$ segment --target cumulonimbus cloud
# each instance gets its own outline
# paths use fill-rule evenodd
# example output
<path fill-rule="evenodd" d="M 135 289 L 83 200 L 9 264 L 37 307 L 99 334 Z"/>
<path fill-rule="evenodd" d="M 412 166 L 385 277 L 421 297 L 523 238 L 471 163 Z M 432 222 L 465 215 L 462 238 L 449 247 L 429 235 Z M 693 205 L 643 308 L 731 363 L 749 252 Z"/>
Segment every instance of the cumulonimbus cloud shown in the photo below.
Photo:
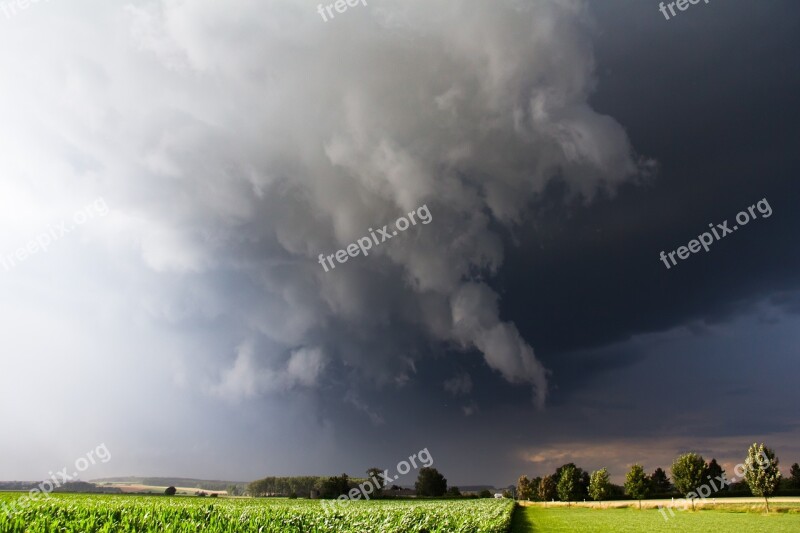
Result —
<path fill-rule="evenodd" d="M 504 261 L 499 228 L 520 225 L 531 201 L 556 176 L 587 201 L 643 173 L 623 128 L 613 118 L 596 113 L 587 102 L 594 85 L 594 62 L 584 2 L 577 0 L 506 1 L 386 1 L 322 22 L 312 6 L 293 1 L 164 0 L 126 6 L 123 16 L 109 18 L 109 31 L 91 33 L 86 44 L 50 59 L 66 68 L 76 113 L 62 116 L 57 126 L 80 156 L 104 172 L 76 173 L 73 179 L 100 180 L 116 210 L 109 246 L 137 249 L 144 268 L 167 278 L 170 285 L 192 287 L 142 296 L 153 307 L 175 307 L 165 300 L 178 292 L 192 294 L 184 319 L 225 317 L 241 348 L 218 354 L 218 373 L 206 379 L 210 391 L 235 397 L 282 389 L 281 378 L 292 386 L 315 386 L 336 358 L 376 382 L 404 383 L 419 352 L 382 340 L 388 330 L 476 350 L 509 382 L 531 385 L 536 405 L 545 405 L 548 373 L 513 323 L 500 320 L 496 295 L 484 282 Z M 328 273 L 317 262 L 318 253 L 331 253 L 426 203 L 433 219 Z M 49 81 L 45 62 L 39 81 Z M 265 342 L 246 344 L 254 336 Z"/>

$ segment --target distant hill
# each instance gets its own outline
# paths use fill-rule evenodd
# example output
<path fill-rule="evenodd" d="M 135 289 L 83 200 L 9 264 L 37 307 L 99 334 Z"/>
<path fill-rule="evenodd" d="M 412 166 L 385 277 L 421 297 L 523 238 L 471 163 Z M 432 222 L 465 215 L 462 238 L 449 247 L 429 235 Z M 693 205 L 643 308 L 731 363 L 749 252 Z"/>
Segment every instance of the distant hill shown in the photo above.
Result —
<path fill-rule="evenodd" d="M 496 487 L 489 485 L 456 485 L 462 493 L 467 492 L 479 492 L 483 490 L 488 490 L 494 492 L 497 490 Z"/>
<path fill-rule="evenodd" d="M 94 483 L 124 483 L 134 485 L 138 485 L 162 487 L 171 486 L 193 488 L 215 491 L 223 491 L 227 490 L 229 486 L 234 485 L 242 492 L 247 488 L 248 482 L 236 481 L 214 480 L 207 480 L 190 478 L 156 477 L 144 477 L 128 476 L 126 477 L 113 477 L 96 479 L 90 480 Z"/>
<path fill-rule="evenodd" d="M 28 491 L 34 489 L 41 482 L 37 481 L 0 481 L 0 491 Z"/>
<path fill-rule="evenodd" d="M 90 493 L 122 493 L 120 489 L 112 487 L 104 487 L 98 486 L 93 483 L 81 481 L 69 481 L 57 487 L 51 487 L 55 492 Z M 0 481 L 0 491 L 23 491 L 27 492 L 38 487 L 41 482 L 27 481 Z"/>

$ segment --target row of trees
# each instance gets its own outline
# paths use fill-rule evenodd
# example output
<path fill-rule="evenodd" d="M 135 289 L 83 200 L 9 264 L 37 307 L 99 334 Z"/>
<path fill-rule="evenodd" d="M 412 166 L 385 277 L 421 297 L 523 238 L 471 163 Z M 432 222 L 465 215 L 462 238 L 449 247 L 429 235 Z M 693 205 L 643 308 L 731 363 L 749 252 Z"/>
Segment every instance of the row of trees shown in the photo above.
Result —
<path fill-rule="evenodd" d="M 313 491 L 317 492 L 320 498 L 327 499 L 334 499 L 343 494 L 348 494 L 352 489 L 369 482 L 373 487 L 369 498 L 378 499 L 386 496 L 385 491 L 388 489 L 382 476 L 383 470 L 374 467 L 367 470 L 367 478 L 350 478 L 345 472 L 339 476 L 327 477 L 308 476 L 290 477 L 268 477 L 251 482 L 248 486 L 247 492 L 251 495 L 259 497 L 270 496 L 289 496 L 301 494 L 308 495 Z M 447 481 L 435 468 L 423 467 L 419 472 L 415 487 L 417 495 L 426 497 L 459 496 L 460 492 L 457 487 L 452 487 L 448 492 Z M 401 487 L 393 486 L 393 490 Z"/>
<path fill-rule="evenodd" d="M 666 497 L 670 495 L 690 495 L 706 484 L 710 495 L 730 494 L 731 490 L 740 490 L 741 484 L 728 481 L 725 472 L 714 458 L 707 462 L 699 454 L 687 453 L 678 457 L 671 466 L 672 481 L 664 470 L 657 468 L 651 475 L 647 475 L 642 465 L 634 464 L 626 475 L 624 486 L 611 484 L 607 469 L 603 468 L 590 474 L 572 463 L 568 463 L 558 468 L 554 474 L 530 480 L 524 475 L 519 478 L 517 485 L 518 499 L 546 501 L 557 500 L 568 502 L 590 499 L 597 501 L 627 497 L 640 500 L 650 497 Z M 753 495 L 764 497 L 768 508 L 768 497 L 773 495 L 781 484 L 781 477 L 775 452 L 764 445 L 752 444 L 744 463 L 744 472 L 736 474 L 744 476 L 744 482 Z M 791 477 L 784 484 L 785 488 L 800 490 L 800 466 L 796 463 L 791 466 Z M 725 479 L 727 484 L 719 483 L 717 479 Z"/>
<path fill-rule="evenodd" d="M 333 478 L 327 478 L 315 476 L 276 477 L 272 476 L 250 482 L 247 488 L 247 493 L 252 496 L 260 497 L 281 495 L 286 496 L 293 494 L 310 494 L 310 490 L 318 490 L 325 481 Z"/>

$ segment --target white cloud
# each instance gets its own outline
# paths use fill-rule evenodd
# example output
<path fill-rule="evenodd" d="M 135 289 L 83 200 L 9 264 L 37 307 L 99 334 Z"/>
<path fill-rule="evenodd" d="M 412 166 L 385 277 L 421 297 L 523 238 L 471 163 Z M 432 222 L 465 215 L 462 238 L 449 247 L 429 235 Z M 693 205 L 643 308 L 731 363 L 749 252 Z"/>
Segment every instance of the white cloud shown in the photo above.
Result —
<path fill-rule="evenodd" d="M 309 387 L 314 385 L 323 369 L 325 364 L 322 351 L 318 348 L 310 349 L 303 348 L 292 353 L 288 362 L 286 371 L 288 376 L 293 381 L 304 386 Z"/>
<path fill-rule="evenodd" d="M 264 353 L 259 353 L 253 342 L 244 342 L 237 349 L 237 354 L 232 367 L 224 371 L 221 382 L 211 388 L 214 393 L 229 399 L 238 400 L 263 394 L 289 390 L 297 386 L 309 387 L 314 386 L 325 365 L 323 353 L 319 348 L 301 348 L 291 353 L 287 362 L 276 368 L 268 366 L 269 362 L 264 360 Z"/>

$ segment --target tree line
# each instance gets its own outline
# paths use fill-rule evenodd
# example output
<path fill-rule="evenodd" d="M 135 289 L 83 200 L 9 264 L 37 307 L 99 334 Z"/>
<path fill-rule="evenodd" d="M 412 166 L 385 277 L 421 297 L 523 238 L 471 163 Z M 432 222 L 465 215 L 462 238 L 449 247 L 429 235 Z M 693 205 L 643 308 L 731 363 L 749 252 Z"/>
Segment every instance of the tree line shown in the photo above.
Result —
<path fill-rule="evenodd" d="M 384 471 L 376 467 L 368 469 L 366 478 L 353 478 L 344 473 L 338 476 L 327 477 L 317 476 L 267 477 L 253 481 L 247 486 L 247 494 L 257 497 L 282 496 L 296 497 L 300 494 L 307 498 L 313 491 L 321 499 L 334 499 L 344 494 L 349 494 L 351 490 L 367 482 L 372 482 L 374 489 L 370 497 L 376 499 L 387 497 L 394 497 L 401 488 L 395 485 L 390 487 L 386 484 L 381 475 Z M 429 467 L 422 467 L 419 472 L 415 487 L 416 496 L 430 497 L 461 496 L 458 487 L 447 487 L 447 480 L 437 469 Z"/>
<path fill-rule="evenodd" d="M 524 500 L 574 502 L 588 499 L 598 501 L 618 499 L 631 499 L 640 500 L 651 498 L 686 497 L 692 501 L 699 496 L 706 497 L 705 492 L 714 497 L 729 496 L 763 496 L 768 507 L 768 497 L 778 494 L 792 495 L 800 493 L 800 465 L 794 463 L 791 467 L 789 478 L 782 478 L 774 451 L 763 445 L 754 444 L 749 448 L 745 462 L 736 467 L 745 466 L 744 472 L 734 472 L 741 481 L 732 481 L 714 458 L 707 462 L 700 454 L 686 453 L 676 458 L 670 469 L 671 479 L 661 467 L 648 475 L 641 464 L 634 464 L 627 473 L 624 484 L 620 486 L 611 483 L 607 469 L 603 468 L 590 473 L 572 463 L 568 463 L 557 468 L 553 474 L 531 479 L 524 475 L 520 476 L 517 483 L 517 498 Z M 709 487 L 697 493 L 701 487 Z"/>

